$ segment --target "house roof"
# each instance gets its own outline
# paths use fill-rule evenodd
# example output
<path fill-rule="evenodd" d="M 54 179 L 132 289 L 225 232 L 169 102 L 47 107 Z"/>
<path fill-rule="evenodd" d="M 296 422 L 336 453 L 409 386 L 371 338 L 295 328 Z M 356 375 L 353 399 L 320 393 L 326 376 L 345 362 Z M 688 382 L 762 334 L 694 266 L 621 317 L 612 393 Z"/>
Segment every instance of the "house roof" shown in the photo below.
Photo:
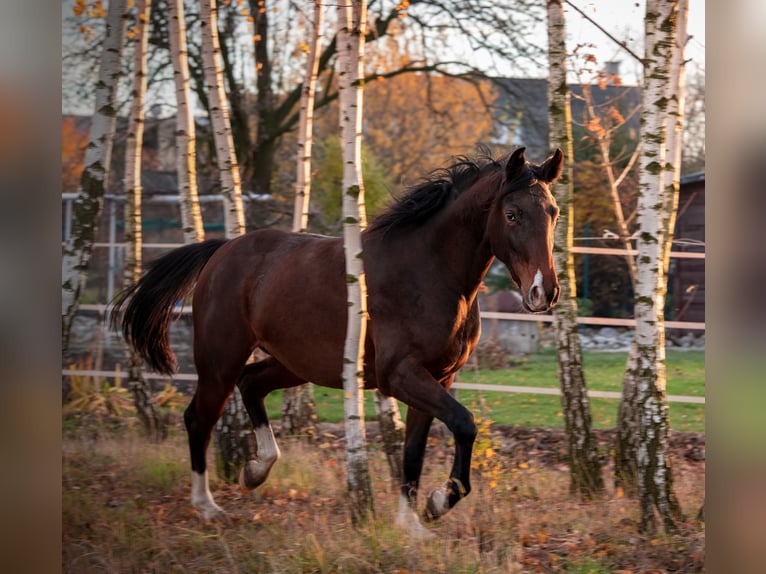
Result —
<path fill-rule="evenodd" d="M 492 80 L 500 87 L 495 106 L 499 109 L 497 121 L 500 125 L 494 143 L 527 147 L 527 156 L 540 161 L 548 155 L 550 148 L 548 133 L 548 79 L 496 78 Z M 612 101 L 619 108 L 624 108 L 623 113 L 640 104 L 640 88 L 636 86 L 607 85 L 603 88 L 593 84 L 591 93 L 596 106 Z M 573 122 L 582 123 L 584 114 L 583 87 L 578 84 L 569 84 Z M 639 129 L 639 115 L 635 114 L 627 120 L 627 125 Z"/>

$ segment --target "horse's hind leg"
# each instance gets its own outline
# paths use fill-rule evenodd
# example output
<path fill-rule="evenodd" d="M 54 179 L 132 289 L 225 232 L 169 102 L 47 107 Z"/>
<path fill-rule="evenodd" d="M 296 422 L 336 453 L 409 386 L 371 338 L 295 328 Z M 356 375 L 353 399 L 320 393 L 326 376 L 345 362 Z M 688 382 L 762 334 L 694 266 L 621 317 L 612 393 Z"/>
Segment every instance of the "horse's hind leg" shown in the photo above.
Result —
<path fill-rule="evenodd" d="M 264 404 L 264 398 L 272 390 L 297 386 L 305 382 L 287 369 L 274 358 L 269 358 L 259 362 L 247 365 L 240 378 L 238 384 L 244 403 L 252 422 L 257 446 L 256 458 L 248 461 L 245 465 L 240 475 L 240 485 L 244 488 L 255 488 L 265 481 L 272 467 L 280 455 Z"/>

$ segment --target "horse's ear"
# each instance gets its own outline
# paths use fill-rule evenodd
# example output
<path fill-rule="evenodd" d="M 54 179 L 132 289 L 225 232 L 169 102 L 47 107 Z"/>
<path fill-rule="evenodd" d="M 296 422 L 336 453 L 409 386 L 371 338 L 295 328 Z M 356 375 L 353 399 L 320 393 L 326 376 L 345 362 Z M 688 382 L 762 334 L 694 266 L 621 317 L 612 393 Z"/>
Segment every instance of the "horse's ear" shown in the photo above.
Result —
<path fill-rule="evenodd" d="M 507 162 L 505 171 L 506 179 L 509 181 L 515 178 L 519 171 L 526 165 L 527 161 L 525 155 L 525 147 L 519 147 L 511 155 Z"/>
<path fill-rule="evenodd" d="M 557 148 L 552 156 L 545 161 L 540 167 L 541 179 L 548 183 L 552 183 L 560 177 L 563 169 L 564 159 L 564 155 L 561 149 Z"/>

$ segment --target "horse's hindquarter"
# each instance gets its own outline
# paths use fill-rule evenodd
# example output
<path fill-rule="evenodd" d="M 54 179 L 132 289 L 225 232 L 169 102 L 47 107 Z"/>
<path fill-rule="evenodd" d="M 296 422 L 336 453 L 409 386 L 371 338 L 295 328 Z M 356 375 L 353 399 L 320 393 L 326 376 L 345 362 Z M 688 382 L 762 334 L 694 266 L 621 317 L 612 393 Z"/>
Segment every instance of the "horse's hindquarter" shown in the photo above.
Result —
<path fill-rule="evenodd" d="M 324 386 L 339 386 L 342 352 L 346 326 L 344 268 L 342 245 L 339 239 L 305 234 L 292 234 L 266 230 L 259 236 L 255 234 L 251 243 L 246 249 L 253 254 L 248 256 L 247 311 L 257 343 L 299 377 Z"/>

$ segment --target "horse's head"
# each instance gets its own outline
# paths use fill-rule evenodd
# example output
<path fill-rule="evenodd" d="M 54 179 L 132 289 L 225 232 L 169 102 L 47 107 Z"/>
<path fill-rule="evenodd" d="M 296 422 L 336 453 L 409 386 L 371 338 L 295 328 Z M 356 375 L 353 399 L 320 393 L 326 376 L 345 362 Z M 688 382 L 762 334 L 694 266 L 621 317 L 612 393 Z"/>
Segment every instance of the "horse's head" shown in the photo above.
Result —
<path fill-rule="evenodd" d="M 524 307 L 533 312 L 544 312 L 557 303 L 559 286 L 552 256 L 553 234 L 559 211 L 550 189 L 551 184 L 560 176 L 563 165 L 563 153 L 559 149 L 543 163 L 538 165 L 527 162 L 524 152 L 526 148 L 519 148 L 512 153 L 505 167 L 501 191 L 493 202 L 489 219 L 488 235 L 494 255 L 506 265 L 514 281 L 521 291 Z"/>

